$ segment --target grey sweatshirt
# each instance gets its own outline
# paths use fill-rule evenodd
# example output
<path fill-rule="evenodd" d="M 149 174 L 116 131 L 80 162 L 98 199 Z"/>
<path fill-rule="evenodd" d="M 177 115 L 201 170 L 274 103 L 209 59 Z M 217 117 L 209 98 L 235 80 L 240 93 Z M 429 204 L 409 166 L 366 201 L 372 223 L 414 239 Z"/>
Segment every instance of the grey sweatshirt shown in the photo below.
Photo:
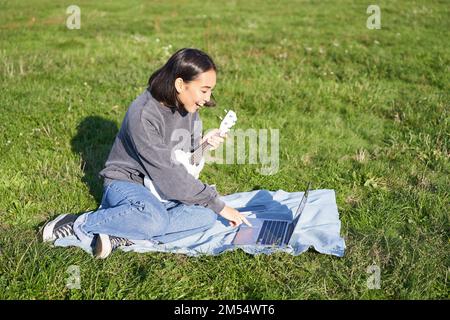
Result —
<path fill-rule="evenodd" d="M 105 185 L 114 180 L 123 180 L 143 184 L 143 175 L 148 176 L 166 200 L 176 200 L 189 205 L 197 204 L 211 209 L 218 214 L 225 206 L 224 202 L 219 199 L 218 194 L 214 188 L 193 177 L 182 164 L 176 164 L 172 159 L 173 148 L 191 151 L 199 144 L 202 128 L 198 112 L 194 113 L 181 112 L 176 109 L 164 106 L 151 96 L 150 91 L 146 90 L 131 103 L 116 137 L 104 168 L 100 173 L 104 180 Z M 181 138 L 176 133 L 173 137 L 174 130 L 190 134 L 190 139 Z"/>

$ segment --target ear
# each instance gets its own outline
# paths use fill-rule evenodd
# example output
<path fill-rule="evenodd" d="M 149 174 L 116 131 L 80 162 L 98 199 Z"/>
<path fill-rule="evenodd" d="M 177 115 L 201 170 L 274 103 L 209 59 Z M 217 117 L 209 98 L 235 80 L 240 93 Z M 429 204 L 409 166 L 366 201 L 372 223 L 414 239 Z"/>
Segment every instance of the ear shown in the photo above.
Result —
<path fill-rule="evenodd" d="M 180 92 L 184 91 L 184 82 L 182 78 L 179 77 L 175 79 L 175 83 L 174 83 L 177 93 L 182 93 Z"/>

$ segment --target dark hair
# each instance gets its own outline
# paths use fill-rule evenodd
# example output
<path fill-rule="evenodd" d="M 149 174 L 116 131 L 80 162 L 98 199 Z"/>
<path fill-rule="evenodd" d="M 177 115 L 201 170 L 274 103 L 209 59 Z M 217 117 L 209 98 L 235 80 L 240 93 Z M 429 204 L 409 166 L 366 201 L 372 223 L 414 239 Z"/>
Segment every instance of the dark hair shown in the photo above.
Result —
<path fill-rule="evenodd" d="M 184 109 L 183 104 L 178 100 L 177 93 L 175 86 L 175 80 L 178 78 L 182 78 L 185 83 L 196 79 L 198 75 L 211 69 L 217 72 L 217 68 L 212 59 L 205 53 L 197 49 L 189 48 L 184 48 L 179 50 L 171 56 L 164 66 L 154 72 L 150 77 L 148 83 L 148 89 L 154 98 L 169 107 L 175 107 L 179 109 Z M 216 105 L 216 102 L 212 94 L 209 102 L 205 102 L 205 106 L 212 107 Z"/>

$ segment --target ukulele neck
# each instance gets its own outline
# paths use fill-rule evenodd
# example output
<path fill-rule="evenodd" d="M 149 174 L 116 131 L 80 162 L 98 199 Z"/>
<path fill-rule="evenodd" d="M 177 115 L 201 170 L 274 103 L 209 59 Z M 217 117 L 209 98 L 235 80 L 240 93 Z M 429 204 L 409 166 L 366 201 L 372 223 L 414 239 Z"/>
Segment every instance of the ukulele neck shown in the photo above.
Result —
<path fill-rule="evenodd" d="M 212 146 L 205 141 L 202 144 L 195 149 L 190 158 L 190 161 L 191 165 L 197 165 L 201 160 L 203 156 L 204 152 L 208 151 Z"/>

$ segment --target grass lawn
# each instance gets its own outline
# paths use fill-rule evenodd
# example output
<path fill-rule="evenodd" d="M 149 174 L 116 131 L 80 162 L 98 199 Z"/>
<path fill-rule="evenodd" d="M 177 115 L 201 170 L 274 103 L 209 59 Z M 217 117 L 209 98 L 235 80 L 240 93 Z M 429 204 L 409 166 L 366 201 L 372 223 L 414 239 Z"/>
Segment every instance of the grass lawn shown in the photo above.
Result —
<path fill-rule="evenodd" d="M 366 28 L 368 1 L 146 1 L 73 1 L 81 10 L 81 29 L 69 30 L 66 26 L 66 8 L 73 2 L 46 0 L 0 1 L 0 299 L 422 299 L 449 299 L 449 176 L 450 8 L 447 1 L 378 1 L 381 11 L 381 30 Z M 224 109 L 234 109 L 238 115 L 237 128 L 280 129 L 279 168 L 274 175 L 261 175 L 258 164 L 213 164 L 205 166 L 201 180 L 216 185 L 221 195 L 258 189 L 300 191 L 307 181 L 313 181 L 313 189 L 335 189 L 346 247 L 344 258 L 319 254 L 313 250 L 296 257 L 285 254 L 251 256 L 239 250 L 216 256 L 191 257 L 160 253 L 143 254 L 115 252 L 106 260 L 95 260 L 79 248 L 54 248 L 39 241 L 37 232 L 45 222 L 61 213 L 78 213 L 96 209 L 101 198 L 102 182 L 98 177 L 129 103 L 145 89 L 149 75 L 180 47 L 194 47 L 207 51 L 220 68 L 215 93 L 220 107 L 201 112 L 205 129 L 217 127 Z M 80 267 L 81 289 L 67 288 L 68 268 L 73 265 Z M 373 275 L 368 269 L 373 265 L 380 267 L 380 289 L 370 289 L 368 283 Z"/>

